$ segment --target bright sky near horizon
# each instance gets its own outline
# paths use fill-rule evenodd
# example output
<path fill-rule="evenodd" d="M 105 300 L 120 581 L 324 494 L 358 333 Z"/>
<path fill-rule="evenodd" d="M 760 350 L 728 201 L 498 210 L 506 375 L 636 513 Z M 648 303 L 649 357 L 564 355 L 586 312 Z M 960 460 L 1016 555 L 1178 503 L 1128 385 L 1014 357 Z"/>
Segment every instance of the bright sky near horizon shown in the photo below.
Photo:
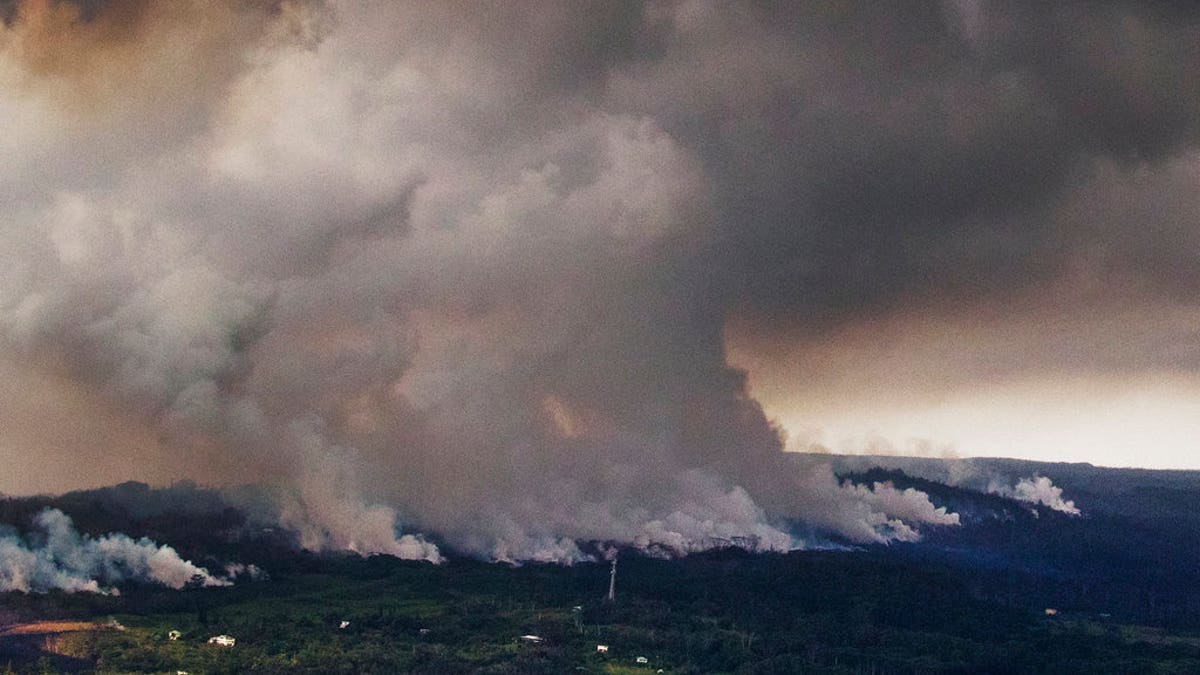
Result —
<path fill-rule="evenodd" d="M 1077 382 L 1051 386 L 1030 383 L 988 388 L 939 402 L 908 400 L 902 388 L 867 399 L 814 399 L 801 394 L 795 397 L 760 395 L 766 411 L 788 434 L 788 451 L 812 451 L 815 444 L 832 452 L 852 454 L 895 454 L 940 457 L 1005 457 L 1053 462 L 1085 462 L 1101 466 L 1200 470 L 1200 381 L 1184 382 L 1160 381 L 1140 382 Z"/>
<path fill-rule="evenodd" d="M 1138 352 L 1185 348 L 1194 313 L 1186 310 L 1173 318 L 1154 310 L 1128 309 L 1121 315 L 1081 321 L 1062 308 L 1057 323 L 1047 321 L 1043 313 L 1026 309 L 986 319 L 966 313 L 953 317 L 906 316 L 899 319 L 862 321 L 785 348 L 751 344 L 733 328 L 728 335 L 730 361 L 748 371 L 750 391 L 786 433 L 788 450 L 868 454 L 1007 457 L 1045 461 L 1087 462 L 1102 466 L 1200 470 L 1200 374 L 1161 366 L 1139 369 L 1125 362 L 1107 371 L 1094 365 L 1115 358 L 1136 361 Z M 1104 357 L 1072 356 L 1073 349 L 1085 355 L 1097 345 L 1114 345 Z M 1179 346 L 1143 344 L 1149 334 L 1152 340 L 1179 340 Z M 1144 312 L 1153 318 L 1143 322 L 1129 315 Z"/>

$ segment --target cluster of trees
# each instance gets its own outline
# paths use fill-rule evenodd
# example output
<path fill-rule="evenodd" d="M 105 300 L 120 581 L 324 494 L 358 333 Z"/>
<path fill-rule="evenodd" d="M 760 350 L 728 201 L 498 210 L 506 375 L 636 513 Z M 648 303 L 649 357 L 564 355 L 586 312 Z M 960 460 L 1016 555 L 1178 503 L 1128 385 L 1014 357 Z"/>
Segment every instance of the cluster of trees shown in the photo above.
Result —
<path fill-rule="evenodd" d="M 28 613 L 101 616 L 115 613 L 130 630 L 91 632 L 74 654 L 100 670 L 128 672 L 283 673 L 481 672 L 488 673 L 634 672 L 707 673 L 875 673 L 1200 672 L 1198 641 L 1158 634 L 1152 642 L 1094 618 L 1068 614 L 1050 617 L 976 596 L 970 576 L 895 559 L 885 552 L 817 552 L 761 556 L 728 550 L 671 561 L 624 556 L 616 604 L 604 602 L 608 567 L 602 564 L 509 566 L 460 560 L 439 567 L 384 557 L 304 556 L 290 569 L 275 571 L 272 581 L 179 592 L 133 587 L 119 597 L 11 594 L 2 600 Z M 208 635 L 234 634 L 238 645 L 226 648 L 205 644 Z M 40 666 L 35 658 L 14 665 L 21 672 L 35 672 Z M 525 634 L 539 635 L 544 641 L 528 644 L 516 639 Z M 172 628 L 184 634 L 177 642 L 165 637 Z M 609 654 L 596 654 L 595 644 L 610 644 Z M 647 667 L 633 662 L 639 654 L 648 657 Z"/>

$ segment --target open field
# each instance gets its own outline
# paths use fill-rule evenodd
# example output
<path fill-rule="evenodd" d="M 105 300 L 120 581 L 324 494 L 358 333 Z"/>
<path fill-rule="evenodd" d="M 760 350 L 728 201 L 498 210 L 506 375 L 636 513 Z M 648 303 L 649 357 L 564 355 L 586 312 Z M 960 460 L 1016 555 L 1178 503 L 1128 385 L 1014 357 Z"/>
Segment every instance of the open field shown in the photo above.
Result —
<path fill-rule="evenodd" d="M 84 631 L 102 629 L 103 625 L 92 622 L 72 621 L 40 621 L 7 626 L 0 626 L 0 638 L 24 635 L 42 635 Z"/>

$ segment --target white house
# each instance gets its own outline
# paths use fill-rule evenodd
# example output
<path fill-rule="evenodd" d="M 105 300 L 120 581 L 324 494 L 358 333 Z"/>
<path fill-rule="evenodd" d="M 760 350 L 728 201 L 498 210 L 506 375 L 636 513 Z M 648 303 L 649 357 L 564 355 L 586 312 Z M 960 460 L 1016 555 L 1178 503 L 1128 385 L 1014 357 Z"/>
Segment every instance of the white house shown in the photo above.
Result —
<path fill-rule="evenodd" d="M 636 657 L 635 662 L 639 664 L 648 664 L 648 658 L 643 656 L 640 656 Z"/>
<path fill-rule="evenodd" d="M 231 647 L 235 645 L 236 639 L 230 636 L 222 634 L 222 635 L 215 636 L 208 638 L 208 644 L 214 644 L 227 647 Z"/>
<path fill-rule="evenodd" d="M 596 651 L 600 653 L 608 653 L 609 649 L 608 645 L 598 644 L 596 647 Z"/>

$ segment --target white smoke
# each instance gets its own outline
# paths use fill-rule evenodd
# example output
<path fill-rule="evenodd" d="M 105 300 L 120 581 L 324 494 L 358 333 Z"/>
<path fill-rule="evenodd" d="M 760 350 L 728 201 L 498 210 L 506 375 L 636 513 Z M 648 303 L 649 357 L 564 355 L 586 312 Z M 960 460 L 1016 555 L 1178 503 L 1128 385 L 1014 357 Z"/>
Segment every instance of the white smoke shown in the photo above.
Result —
<path fill-rule="evenodd" d="M 693 470 L 684 472 L 665 485 L 646 485 L 647 493 L 641 499 L 615 500 L 605 503 L 570 496 L 569 481 L 545 488 L 554 500 L 581 499 L 577 504 L 563 504 L 552 523 L 539 526 L 541 505 L 531 501 L 532 510 L 522 515 L 487 518 L 475 532 L 450 534 L 459 549 L 485 557 L 508 562 L 532 561 L 570 563 L 597 559 L 585 550 L 597 544 L 602 557 L 612 556 L 621 547 L 634 548 L 652 555 L 675 556 L 732 545 L 754 551 L 786 551 L 804 547 L 804 542 L 788 533 L 782 525 L 776 525 L 741 487 L 723 488 L 719 480 L 706 472 Z"/>
<path fill-rule="evenodd" d="M 910 488 L 898 491 L 890 482 L 876 482 L 870 487 L 846 481 L 838 483 L 830 464 L 822 464 L 812 468 L 805 474 L 804 489 L 824 497 L 819 503 L 825 508 L 805 515 L 807 520 L 859 543 L 886 543 L 893 540 L 916 541 L 921 538 L 919 525 L 956 526 L 960 524 L 959 514 L 947 511 L 946 507 L 935 507 L 924 492 Z"/>
<path fill-rule="evenodd" d="M 1072 515 L 1081 515 L 1081 511 L 1072 500 L 1064 500 L 1062 488 L 1054 485 L 1049 477 L 1036 476 L 1019 479 L 1015 486 L 1000 485 L 994 484 L 989 485 L 989 492 L 1021 501 L 1045 506 L 1053 510 Z"/>
<path fill-rule="evenodd" d="M 634 540 L 635 547 L 645 550 L 660 550 L 677 555 L 732 544 L 754 551 L 784 551 L 801 548 L 803 543 L 784 531 L 769 524 L 767 516 L 744 489 L 736 487 L 727 492 L 710 495 L 701 502 L 693 501 L 686 502 L 664 517 L 652 519 L 644 524 Z"/>
<path fill-rule="evenodd" d="M 234 563 L 227 563 L 224 568 L 226 578 L 232 580 L 241 577 L 246 577 L 252 580 L 262 580 L 267 578 L 265 571 L 253 564 Z"/>
<path fill-rule="evenodd" d="M 913 488 L 899 490 L 890 482 L 875 482 L 870 490 L 861 485 L 844 485 L 845 489 L 854 491 L 861 500 L 889 518 L 887 526 L 897 533 L 895 538 L 911 542 L 919 537 L 919 533 L 912 529 L 913 524 L 927 524 L 943 526 L 955 526 L 961 524 L 958 513 L 948 512 L 946 507 L 936 507 L 931 503 L 927 494 Z"/>
<path fill-rule="evenodd" d="M 207 570 L 182 559 L 172 547 L 159 545 L 146 538 L 136 540 L 119 533 L 92 537 L 78 533 L 69 517 L 57 509 L 46 509 L 35 517 L 33 531 L 23 537 L 12 534 L 0 537 L 0 591 L 44 592 L 56 589 L 72 592 L 82 591 L 104 593 L 115 592 L 115 585 L 125 582 L 151 582 L 180 590 L 195 579 L 205 586 L 225 586 L 232 582 L 212 576 Z"/>
<path fill-rule="evenodd" d="M 299 534 L 301 546 L 311 550 L 346 550 L 363 554 L 382 553 L 408 560 L 424 560 L 439 564 L 443 559 L 436 545 L 417 535 L 406 534 L 399 537 L 396 513 L 392 508 L 381 505 L 367 505 L 362 498 L 352 470 L 357 464 L 351 450 L 328 444 L 311 421 L 294 423 L 290 429 L 296 448 L 306 456 L 306 465 L 312 469 L 301 477 L 298 494 L 284 500 L 279 522 Z"/>
<path fill-rule="evenodd" d="M 1013 474 L 989 463 L 988 459 L 972 458 L 949 458 L 941 459 L 884 455 L 843 455 L 836 458 L 838 469 L 843 471 L 862 472 L 875 467 L 901 471 L 912 476 L 948 485 L 997 495 L 1032 504 L 1040 504 L 1054 510 L 1071 515 L 1082 515 L 1074 501 L 1063 499 L 1063 489 L 1055 485 L 1049 477 L 1037 475 L 1017 478 L 1014 484 Z M 913 502 L 918 510 L 909 517 L 919 517 L 926 512 L 919 499 Z M 819 455 L 812 455 L 810 461 L 828 461 Z"/>

